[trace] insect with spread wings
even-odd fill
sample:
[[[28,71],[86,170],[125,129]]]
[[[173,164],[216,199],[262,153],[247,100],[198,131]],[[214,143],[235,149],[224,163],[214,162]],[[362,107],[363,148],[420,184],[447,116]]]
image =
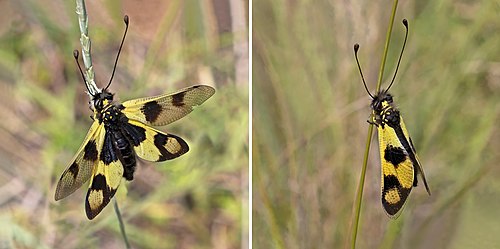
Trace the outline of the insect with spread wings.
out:
[[[87,217],[91,219],[95,218],[111,200],[120,184],[122,177],[129,181],[133,180],[133,176],[136,166],[136,156],[148,161],[159,162],[176,158],[188,152],[189,148],[187,143],[180,137],[157,130],[150,126],[162,126],[173,122],[189,114],[194,107],[202,104],[215,93],[215,89],[206,85],[197,85],[186,88],[174,93],[142,98],[119,103],[113,103],[113,94],[108,91],[113,75],[106,87],[92,94],[86,81],[87,89],[92,96],[91,103],[94,108],[93,123],[81,146],[69,165],[63,173],[57,185],[55,196],[55,200],[61,200],[74,192],[90,179],[85,205]],[[78,63],[78,51],[74,51],[74,56]],[[128,28],[128,17],[124,16],[127,27],[124,37]],[[114,66],[119,59],[119,52]],[[84,80],[83,72],[78,64]]]

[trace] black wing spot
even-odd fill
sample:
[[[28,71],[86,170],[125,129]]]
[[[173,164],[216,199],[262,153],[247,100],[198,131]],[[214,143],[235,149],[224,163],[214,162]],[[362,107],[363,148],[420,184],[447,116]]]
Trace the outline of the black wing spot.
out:
[[[145,104],[144,105],[141,109],[142,113],[144,114],[147,121],[150,122],[155,122],[158,118],[163,109],[161,105],[159,105],[157,101],[152,101]]]
[[[403,150],[403,149],[399,147],[395,147],[391,145],[387,145],[387,146],[384,152],[384,159],[392,164],[397,168],[400,163],[405,161],[407,157],[407,156]]]
[[[184,106],[184,97],[186,93],[187,92],[181,92],[172,96],[172,105],[175,106],[180,107]]]
[[[400,182],[395,175],[384,175],[384,191],[394,188],[398,188],[399,189],[402,187]]]
[[[69,167],[69,170],[72,174],[74,179],[76,179],[78,175],[79,171],[79,166],[76,162],[72,162],[74,163]]]
[[[396,176],[392,175],[384,175],[384,183],[382,197],[382,203],[387,213],[392,216],[396,215],[398,212],[403,206],[411,190],[411,188],[404,188],[399,181]],[[397,190],[400,199],[398,202],[394,203],[388,203],[385,198],[385,196],[388,192],[393,190]]]
[[[158,160],[158,161],[162,161],[169,160],[176,158],[186,153],[189,149],[189,147],[185,141],[179,137],[170,134],[168,135],[157,133],[154,137],[154,143],[156,147],[157,147],[161,154]],[[165,147],[168,141],[169,137],[174,139],[178,142],[181,147],[180,150],[174,153],[169,152]]]
[[[102,190],[104,194],[105,193],[108,191],[108,188],[105,176],[101,174],[96,174],[93,179],[92,182],[91,190]],[[105,197],[104,199],[106,199]]]
[[[84,154],[83,159],[89,161],[96,161],[97,159],[98,153],[95,140],[89,140],[84,149]]]

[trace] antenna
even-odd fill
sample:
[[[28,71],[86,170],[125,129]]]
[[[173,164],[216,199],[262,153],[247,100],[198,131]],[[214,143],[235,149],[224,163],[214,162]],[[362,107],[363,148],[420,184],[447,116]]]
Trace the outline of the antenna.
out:
[[[402,22],[406,29],[405,37],[403,45],[397,65],[396,70],[390,84],[386,90],[384,91],[387,92],[393,84],[396,77],[396,76],[400,63],[407,40],[408,32],[408,21],[405,19],[403,19]]]
[[[86,84],[86,79],[84,74],[82,70],[78,60],[79,54],[78,50],[74,50],[73,53],[75,60],[77,64],[82,77],[85,83],[85,85],[89,94],[91,94],[91,92],[89,88],[87,82]]]
[[[358,53],[359,48],[359,44],[356,43],[354,46],[354,48],[355,56],[359,71],[365,88],[370,97],[373,99],[374,97],[369,91],[366,84],[361,68],[358,58],[357,51]]]
[[[104,89],[104,90],[108,90],[107,89],[110,85],[114,76],[114,75],[116,68],[120,53],[128,30],[129,20],[128,14],[124,16],[124,21],[126,25],[126,28],[121,42],[117,56],[115,62],[112,73],[111,77],[108,84]]]

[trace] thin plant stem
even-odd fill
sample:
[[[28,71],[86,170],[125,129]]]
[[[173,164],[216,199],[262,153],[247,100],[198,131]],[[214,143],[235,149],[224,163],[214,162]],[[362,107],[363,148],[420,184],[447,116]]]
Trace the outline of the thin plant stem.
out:
[[[118,218],[120,230],[122,235],[124,239],[125,244],[127,249],[130,249],[131,247],[129,243],[128,238],[125,231],[125,227],[123,221],[118,205],[116,198],[114,198],[114,209],[116,214]]]
[[[86,77],[85,82],[89,90],[88,94],[90,98],[91,97],[100,91],[95,82],[94,77],[95,75],[92,64],[91,49],[91,41],[88,35],[88,16],[87,14],[84,0],[76,0],[76,13],[78,17],[78,21],[81,35],[80,38],[80,42],[82,46],[82,56],[85,68],[85,73]]]
[[[388,52],[390,41],[391,36],[394,22],[396,10],[397,8],[398,0],[394,0],[391,17],[390,16],[389,27],[387,31],[386,38],[386,40],[382,60],[380,65],[378,81],[377,80],[376,92],[377,94],[380,90],[381,84],[383,79],[383,75],[385,67],[386,60]]]
[[[362,202],[363,192],[368,159],[371,140],[373,133],[373,125],[369,125],[368,134],[366,142],[364,157],[362,168],[358,185],[355,203],[355,211],[353,217],[351,236],[351,248],[355,249],[356,245],[357,233],[358,229],[360,214]],[[379,72],[379,75],[376,88],[376,93],[380,92],[381,83],[383,78],[383,74],[385,66],[393,26],[398,2],[398,0],[394,0],[392,9],[392,13],[390,18],[388,31],[387,32],[385,45]]]
[[[361,206],[362,203],[363,191],[368,159],[371,139],[373,132],[373,125],[369,125],[368,134],[366,144],[363,165],[358,185],[356,198],[355,203],[355,215],[354,213],[351,235],[351,248],[355,248],[356,244],[358,226],[359,222]]]
[[[101,91],[95,84],[94,76],[94,72],[92,64],[91,49],[91,41],[88,35],[88,17],[86,9],[84,0],[76,0],[76,13],[78,17],[78,21],[81,35],[80,40],[82,47],[82,56],[85,68],[85,83],[89,92],[87,93],[90,98]],[[114,199],[114,208],[119,222],[120,230],[127,248],[131,248],[129,243],[128,238],[125,232],[125,228],[119,208],[116,199]]]

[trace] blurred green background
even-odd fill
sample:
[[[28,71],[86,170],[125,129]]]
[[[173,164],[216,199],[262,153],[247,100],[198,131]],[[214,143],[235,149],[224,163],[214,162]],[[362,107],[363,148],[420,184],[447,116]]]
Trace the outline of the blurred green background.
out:
[[[342,248],[349,243],[353,206],[367,138],[370,99],[363,86],[354,60],[353,43],[360,43],[359,56],[369,88],[373,93],[376,85],[392,4],[390,0],[374,1],[276,1],[254,0],[253,5],[253,233],[254,248]],[[402,113],[419,155],[432,191],[430,198],[421,185],[414,189],[401,216],[395,221],[388,218],[382,208],[380,197],[380,162],[376,134],[372,139],[357,244],[358,248],[500,248],[500,151],[499,115],[500,109],[500,1],[483,1],[426,0],[422,1],[399,1],[382,88],[386,86],[392,77],[404,37],[403,17],[408,19],[410,28],[409,39],[396,82],[391,90]]]
[[[188,86],[202,83],[215,86],[217,93],[187,117],[160,129],[180,136],[188,142],[190,149],[189,153],[175,160],[159,164],[140,161],[133,182],[122,183],[116,196],[125,220],[127,234],[134,248],[241,248],[248,243],[248,77],[248,1],[87,1],[94,68],[98,86],[102,88],[108,81],[124,29],[123,14],[130,15],[130,26],[111,89],[118,101],[171,92]],[[87,185],[60,202],[53,201],[56,182],[82,142],[92,122],[85,88],[72,54],[73,49],[81,49],[74,1],[0,1],[0,141],[0,248],[125,248],[111,202],[94,221],[87,220],[84,210],[84,201]]]

